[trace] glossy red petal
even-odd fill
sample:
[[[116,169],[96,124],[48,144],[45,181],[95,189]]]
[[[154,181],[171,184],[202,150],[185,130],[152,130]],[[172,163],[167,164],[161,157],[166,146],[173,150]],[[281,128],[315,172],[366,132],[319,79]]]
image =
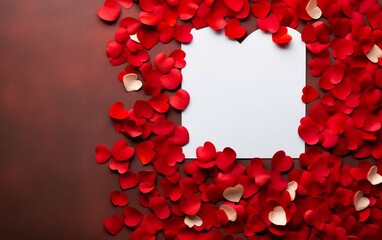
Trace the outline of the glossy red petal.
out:
[[[127,194],[124,192],[114,191],[110,193],[110,199],[113,205],[118,206],[122,206],[122,207],[127,205],[129,201],[128,200]]]
[[[142,221],[143,217],[142,213],[140,212],[136,209],[132,207],[126,207],[123,211],[123,213],[125,217],[124,222],[126,226],[130,227],[134,227],[136,226]]]
[[[151,162],[151,161],[155,155],[156,154],[154,150],[154,143],[151,141],[150,140],[139,143],[136,147],[137,156],[144,166],[145,165]]]
[[[98,9],[97,13],[100,18],[105,21],[112,22],[118,19],[119,16],[121,11],[120,7],[117,1],[118,0],[106,0],[103,6],[102,6]]]
[[[262,19],[259,19],[257,20],[258,26],[261,30],[270,32],[271,33],[276,33],[279,29],[280,28],[279,21],[275,15],[272,14],[267,17]]]
[[[233,168],[236,158],[236,152],[232,149],[228,147],[227,147],[221,152],[217,152],[216,155],[216,159],[215,157],[216,164],[219,169],[224,172],[228,172]]]
[[[124,218],[121,214],[117,213],[112,216],[104,219],[103,224],[105,228],[111,235],[115,235],[119,233],[122,229],[124,226]]]
[[[271,163],[272,165],[272,169],[279,172],[285,172],[291,169],[293,165],[293,161],[291,157],[286,155],[284,151],[279,151],[273,155]]]
[[[131,158],[134,154],[134,148],[130,147],[127,143],[126,140],[118,140],[114,145],[112,149],[112,153],[113,157],[116,161],[125,161]]]
[[[165,198],[160,196],[156,197],[154,197],[149,200],[149,205],[150,209],[152,209],[157,217],[162,220],[168,218],[171,214],[170,207],[169,209],[169,204]]]
[[[187,91],[183,89],[178,89],[180,90],[177,90],[176,94],[170,98],[170,105],[176,109],[182,111],[188,106],[190,99],[190,97]]]
[[[235,12],[237,12],[241,10],[244,5],[244,0],[224,0],[224,2],[228,8],[229,8]]]
[[[304,103],[309,103],[320,97],[320,95],[318,91],[313,87],[311,86],[305,86],[302,91],[303,93],[302,97],[301,98]]]
[[[284,26],[280,26],[277,32],[273,33],[272,36],[272,41],[277,44],[282,45],[288,44],[292,39],[292,38],[288,33],[288,31],[286,27]]]
[[[233,18],[229,20],[228,20],[226,25],[225,28],[225,35],[230,38],[237,39],[241,38],[246,34],[246,30],[242,25],[241,27],[239,19]]]
[[[121,120],[126,119],[129,115],[128,110],[127,112],[124,108],[124,104],[120,102],[115,102],[117,103],[112,103],[114,104],[110,107],[109,114],[110,117],[117,120]]]
[[[133,188],[137,185],[139,181],[138,180],[138,176],[130,171],[129,170],[124,174],[120,175],[119,179],[120,187],[124,190]]]
[[[98,164],[102,164],[105,163],[111,158],[112,154],[108,147],[106,145],[100,144],[101,145],[97,145],[95,149],[95,160]]]
[[[196,151],[196,155],[199,161],[204,162],[208,162],[215,158],[216,154],[216,149],[214,145],[210,142],[205,142],[203,148],[202,146],[197,148]]]
[[[180,202],[180,207],[183,212],[188,215],[196,215],[198,212],[201,206],[201,200],[200,195],[196,194],[193,194],[188,197],[183,197]]]
[[[265,18],[268,14],[271,8],[271,4],[269,1],[265,0],[263,0],[253,3],[251,7],[251,11],[254,16],[258,18]]]

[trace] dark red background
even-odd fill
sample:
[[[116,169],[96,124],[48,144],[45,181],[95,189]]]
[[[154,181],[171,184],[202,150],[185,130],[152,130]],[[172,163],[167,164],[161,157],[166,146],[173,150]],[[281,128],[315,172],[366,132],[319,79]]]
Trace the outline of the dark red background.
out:
[[[118,25],[105,24],[97,17],[96,10],[104,2],[100,0],[33,0],[2,0],[0,10],[0,132],[1,136],[0,149],[0,240],[35,239],[100,239],[111,238],[102,227],[102,219],[118,211],[110,203],[108,199],[110,191],[119,189],[117,174],[113,174],[106,166],[99,166],[93,160],[94,147],[98,144],[104,143],[110,146],[121,137],[114,130],[108,115],[109,106],[116,101],[124,101],[129,108],[138,98],[143,98],[142,93],[126,93],[116,76],[120,69],[110,66],[105,55],[106,44],[108,40],[113,38]],[[168,45],[159,45],[150,52],[153,54],[176,47],[176,42]],[[137,191],[129,191],[130,205],[137,206]],[[127,239],[129,230],[125,229],[116,239]],[[179,123],[179,114],[172,114],[170,118]],[[133,161],[132,168],[136,170],[140,168],[139,162]],[[138,8],[129,10],[130,15],[137,16]],[[308,76],[308,83],[316,86],[316,81]],[[253,22],[248,22],[248,28],[254,30]]]

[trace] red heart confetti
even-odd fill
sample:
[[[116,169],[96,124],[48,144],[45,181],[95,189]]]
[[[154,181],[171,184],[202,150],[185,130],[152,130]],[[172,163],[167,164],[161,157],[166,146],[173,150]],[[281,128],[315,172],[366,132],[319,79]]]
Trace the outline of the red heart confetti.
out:
[[[178,91],[177,89],[176,95],[172,96],[169,101],[171,106],[178,110],[182,111],[186,108],[189,103],[190,99],[190,96],[186,90],[180,89]]]
[[[127,205],[128,203],[128,198],[126,193],[125,192],[113,191],[110,195],[110,199],[113,205],[117,206],[121,206],[122,207]]]
[[[100,7],[97,12],[98,15],[102,20],[112,22],[118,19],[119,16],[121,11],[120,7],[117,1],[115,0],[106,0],[103,6]]]
[[[112,152],[108,149],[108,147],[102,144],[96,146],[95,151],[96,152],[95,156],[95,160],[98,164],[102,164],[107,162],[112,156]]]
[[[124,222],[126,226],[130,227],[134,227],[136,226],[142,221],[143,217],[142,213],[141,213],[136,209],[132,207],[126,207],[123,211],[123,213],[125,217]]]
[[[303,93],[302,97],[301,98],[304,103],[306,103],[306,104],[311,102],[320,97],[319,93],[314,87],[310,86],[305,86],[302,91]]]
[[[115,235],[119,233],[122,229],[124,226],[124,218],[121,214],[117,213],[118,214],[114,214],[112,217],[106,218],[104,219],[103,224],[105,228],[111,235]]]
[[[240,22],[238,19],[234,18],[229,20],[228,20],[226,25],[225,28],[225,35],[230,38],[237,39],[242,38],[246,33],[246,29],[242,26],[240,26]]]

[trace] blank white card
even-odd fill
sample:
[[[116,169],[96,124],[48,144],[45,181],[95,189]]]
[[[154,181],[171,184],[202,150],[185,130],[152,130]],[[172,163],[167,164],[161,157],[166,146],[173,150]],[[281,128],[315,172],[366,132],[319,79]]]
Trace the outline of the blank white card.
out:
[[[182,88],[189,92],[191,99],[189,106],[182,114],[182,125],[186,127],[190,134],[190,141],[183,149],[187,158],[196,158],[196,148],[203,145],[205,141],[210,141],[216,146],[217,150],[222,150],[226,147],[232,147],[236,152],[238,158],[251,158],[256,157],[269,158],[279,150],[283,150],[292,157],[298,157],[304,150],[304,143],[300,138],[297,131],[300,119],[305,116],[305,105],[301,100],[302,90],[305,85],[306,65],[306,48],[301,39],[300,33],[288,27],[288,33],[294,38],[286,47],[280,47],[272,41],[272,35],[258,30],[249,35],[241,44],[235,40],[231,40],[209,28],[192,31],[194,37],[192,43],[182,45],[182,49],[186,52],[187,66],[182,70],[183,76]]]

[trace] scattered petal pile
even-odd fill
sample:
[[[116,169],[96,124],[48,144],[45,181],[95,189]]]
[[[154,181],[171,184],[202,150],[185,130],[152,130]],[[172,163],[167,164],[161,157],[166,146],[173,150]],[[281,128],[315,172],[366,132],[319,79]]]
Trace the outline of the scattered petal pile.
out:
[[[382,91],[382,16],[381,5],[374,0],[353,1],[349,0],[280,0],[276,1],[260,0],[143,0],[139,1],[123,0],[106,0],[97,12],[102,21],[113,22],[119,18],[122,8],[130,8],[136,4],[141,10],[138,18],[128,17],[121,19],[114,40],[108,41],[106,52],[111,64],[115,66],[126,64],[125,69],[118,74],[118,79],[127,92],[142,91],[150,97],[135,102],[131,107],[125,107],[125,103],[115,102],[110,106],[109,115],[117,132],[126,136],[111,147],[101,144],[95,148],[95,161],[99,164],[108,164],[109,168],[119,175],[120,189],[111,192],[109,200],[118,209],[115,214],[104,219],[104,228],[112,235],[116,235],[125,227],[131,230],[130,239],[155,239],[161,233],[168,239],[243,239],[310,239],[379,239],[382,233],[382,162],[377,160],[382,159]],[[310,86],[303,87],[301,98],[302,102],[311,104],[307,116],[301,119],[298,133],[309,147],[296,162],[283,151],[275,153],[268,168],[260,158],[253,158],[246,167],[236,161],[236,153],[232,148],[216,149],[213,143],[207,142],[195,149],[197,158],[186,162],[182,147],[189,142],[189,133],[185,127],[177,125],[167,118],[171,112],[185,110],[191,100],[186,89],[180,89],[183,78],[181,70],[186,66],[185,54],[180,48],[169,53],[162,52],[150,57],[149,50],[161,43],[165,44],[175,41],[185,44],[192,41],[191,29],[207,27],[224,32],[225,36],[234,40],[242,40],[249,34],[242,23],[249,19],[253,19],[258,28],[271,35],[274,43],[284,47],[292,40],[287,27],[294,28],[302,26],[302,39],[305,43],[310,56],[308,66],[311,75],[316,78],[320,89]],[[361,159],[370,157],[376,160],[372,163],[363,160],[353,167],[343,164],[342,158],[348,155]],[[132,207],[126,190],[140,191],[139,208]],[[135,173],[130,167],[130,160],[142,163],[142,169]]]

